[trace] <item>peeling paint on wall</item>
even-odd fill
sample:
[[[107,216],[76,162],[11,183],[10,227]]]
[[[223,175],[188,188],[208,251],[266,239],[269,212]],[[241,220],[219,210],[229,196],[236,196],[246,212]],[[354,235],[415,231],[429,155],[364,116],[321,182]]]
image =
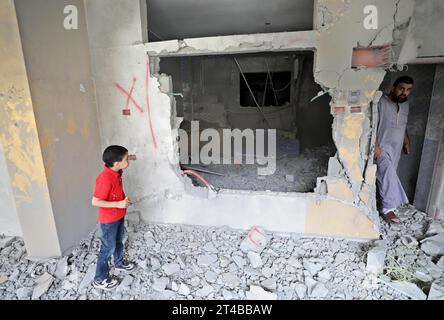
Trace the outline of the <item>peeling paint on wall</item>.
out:
[[[0,134],[0,142],[2,143],[6,157],[17,169],[13,178],[13,186],[19,189],[21,193],[18,198],[23,201],[32,202],[31,190],[33,183],[37,183],[42,186],[46,186],[46,178],[36,129],[36,125],[30,99],[24,98],[24,90],[11,87],[8,91],[0,94],[0,104],[5,107],[4,111],[6,116],[1,118],[1,124],[4,129]]]
[[[308,234],[319,235],[327,235],[339,237],[351,237],[369,239],[375,239],[379,238],[379,233],[374,230],[372,221],[359,209],[334,200],[324,200],[319,204],[313,203],[308,205],[304,231]]]

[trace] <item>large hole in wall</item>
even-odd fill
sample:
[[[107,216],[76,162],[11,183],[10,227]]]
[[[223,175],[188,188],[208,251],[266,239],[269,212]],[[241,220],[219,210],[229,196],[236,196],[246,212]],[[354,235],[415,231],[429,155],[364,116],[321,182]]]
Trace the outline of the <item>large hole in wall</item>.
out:
[[[316,186],[317,177],[327,176],[328,161],[336,152],[332,137],[332,126],[333,118],[330,113],[330,96],[324,95],[311,101],[322,89],[315,82],[313,76],[314,52],[285,52],[278,53],[160,58],[160,72],[172,76],[173,90],[175,95],[177,116],[184,118],[180,128],[187,134],[187,141],[180,141],[181,169],[193,168],[200,173],[210,184],[217,188],[241,190],[292,192],[312,192]],[[223,131],[237,129],[243,132],[250,129],[254,132],[257,144],[257,132],[262,129],[266,131],[264,142],[265,155],[270,155],[273,148],[268,142],[267,129],[276,129],[275,171],[271,174],[258,174],[258,168],[266,167],[255,158],[254,164],[247,164],[247,158],[251,153],[244,138],[242,146],[242,164],[234,164],[235,149],[231,151],[232,160],[230,164],[216,163],[193,163],[191,140],[193,123],[195,133],[197,123],[200,136],[205,129],[215,129],[220,135],[220,152],[223,153]],[[198,139],[200,151],[210,142]],[[276,97],[285,86],[288,86],[288,94]],[[269,101],[266,93],[260,92],[260,88],[272,92]],[[249,100],[241,98],[246,90],[249,94]],[[253,75],[262,75],[263,84],[258,77]],[[232,138],[231,147],[234,148],[234,142]]]

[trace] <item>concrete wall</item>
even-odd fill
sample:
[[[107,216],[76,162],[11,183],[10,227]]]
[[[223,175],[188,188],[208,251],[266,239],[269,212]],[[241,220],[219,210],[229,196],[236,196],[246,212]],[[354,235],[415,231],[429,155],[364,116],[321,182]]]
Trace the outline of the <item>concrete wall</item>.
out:
[[[63,25],[63,12],[66,2],[55,0],[16,0],[17,13],[37,126],[40,141],[51,200],[61,248],[65,251],[76,244],[92,230],[97,220],[97,210],[90,205],[96,175],[101,171],[101,152],[94,87],[92,80],[88,39],[83,0],[72,1],[68,4],[77,6],[79,19],[78,30],[66,30]]]
[[[2,74],[0,78],[0,139],[8,168],[9,176],[2,172],[0,179],[6,180],[10,178],[18,215],[25,242],[26,249],[29,256],[57,256],[61,254],[61,250],[52,208],[50,197],[34,113],[28,82],[14,3],[12,0],[6,0],[0,2],[0,63]]]
[[[140,206],[147,200],[156,198],[160,195],[165,196],[167,189],[179,194],[184,184],[179,179],[178,168],[172,164],[178,162],[178,149],[173,146],[172,128],[175,124],[175,114],[170,96],[161,92],[159,80],[151,75],[148,57],[144,45],[139,44],[142,40],[140,7],[138,1],[126,0],[85,0],[94,82],[96,87],[102,149],[111,144],[118,144],[126,146],[131,154],[136,154],[137,160],[133,162],[124,174],[124,184],[126,193]],[[115,86],[121,86],[129,93],[134,82],[132,96],[138,107],[130,103],[131,116],[122,116],[128,96]],[[168,81],[165,86],[170,86]]]
[[[0,235],[15,236],[22,236],[22,233],[19,220],[17,211],[12,187],[7,165],[7,161],[4,153],[2,144],[0,144]]]
[[[375,166],[372,161],[374,144],[374,127],[377,116],[371,106],[379,100],[378,88],[385,75],[384,69],[355,69],[351,67],[353,48],[358,44],[362,46],[391,44],[396,40],[395,46],[402,46],[402,38],[392,39],[394,29],[406,30],[413,11],[413,1],[373,1],[379,8],[379,30],[366,30],[363,25],[363,10],[369,1],[342,2],[330,0],[317,2],[316,12],[317,30],[312,32],[294,32],[275,34],[241,35],[230,37],[216,37],[149,43],[144,45],[149,55],[152,67],[148,90],[152,109],[153,126],[147,127],[151,132],[140,126],[143,115],[134,110],[135,115],[125,120],[116,111],[112,128],[105,123],[111,137],[126,127],[125,122],[130,122],[135,138],[130,145],[135,146],[138,141],[143,141],[151,147],[151,153],[147,156],[144,147],[137,151],[142,155],[134,167],[144,175],[153,179],[143,181],[131,173],[128,180],[133,186],[132,191],[139,200],[133,210],[139,210],[145,221],[191,223],[217,225],[225,224],[244,228],[260,223],[266,228],[322,235],[347,236],[373,238],[378,236],[378,219],[375,206]],[[271,194],[252,192],[236,194],[237,199],[233,201],[233,191],[227,190],[214,195],[205,190],[201,192],[196,188],[188,187],[184,189],[183,182],[190,182],[177,174],[177,130],[181,120],[175,118],[173,92],[171,81],[167,76],[159,75],[158,57],[232,54],[277,51],[302,51],[315,50],[316,54],[313,73],[315,81],[332,96],[331,109],[333,116],[333,139],[338,150],[337,155],[329,160],[329,177],[320,177],[315,195],[274,194],[275,199],[284,199],[289,201],[272,201],[281,204],[272,212],[264,205],[270,198]],[[107,58],[112,57],[115,66],[120,60],[120,67],[103,66],[100,74],[107,74],[103,79],[103,101],[98,101],[102,108],[119,109],[119,104],[109,99],[116,97],[109,83],[117,78],[129,88],[133,77],[143,77],[139,69],[144,62],[138,47],[129,44],[123,48],[113,48],[106,50]],[[358,101],[350,102],[348,98],[351,91],[360,90]],[[152,145],[152,132],[163,139],[163,144]],[[143,86],[138,86],[135,95],[138,101],[143,101]],[[242,215],[236,214],[231,203],[242,203]],[[360,105],[361,111],[351,113],[351,105]],[[278,219],[271,218],[274,212],[282,212]],[[128,141],[129,131],[121,140]],[[121,69],[127,70],[129,75],[122,74]],[[291,224],[284,218],[292,216]],[[168,162],[169,168],[159,166]],[[326,217],[331,223],[324,224]],[[112,22],[100,21],[103,25]]]
[[[439,145],[442,141],[442,138],[444,126],[444,109],[443,105],[444,93],[444,65],[438,64],[436,67],[436,71],[434,79],[433,90],[426,126],[424,143],[421,155],[421,161],[418,174],[414,204],[419,209],[425,211],[427,208],[427,204],[432,185],[431,182],[433,179],[434,167],[439,164],[437,157]],[[437,170],[435,174],[440,175],[439,170]]]
[[[429,109],[431,100],[434,82],[435,70],[436,66],[432,64],[425,65],[408,65],[408,70],[401,72],[388,72],[380,89],[384,92],[389,93],[394,82],[399,76],[408,75],[414,79],[415,83],[413,91],[409,99],[410,108],[407,126],[412,148],[410,156],[402,153],[398,168],[398,172],[401,182],[410,201],[413,205],[415,197],[415,191],[417,187],[417,182],[420,178],[419,171],[420,164],[423,153],[423,147],[429,113]],[[420,208],[417,209],[425,210]]]
[[[415,27],[413,31],[413,36],[416,41],[416,45],[418,45],[417,56],[418,58],[437,57],[442,57],[444,52],[444,34],[440,31],[444,30],[444,21],[442,17],[444,14],[444,2],[440,0],[416,0],[415,3],[414,15],[413,16],[415,20]]]
[[[439,220],[443,218],[444,214],[444,129],[441,132],[441,139],[439,143],[435,164],[436,165],[433,171],[431,183],[430,193],[427,205],[427,211],[428,215],[434,219]]]

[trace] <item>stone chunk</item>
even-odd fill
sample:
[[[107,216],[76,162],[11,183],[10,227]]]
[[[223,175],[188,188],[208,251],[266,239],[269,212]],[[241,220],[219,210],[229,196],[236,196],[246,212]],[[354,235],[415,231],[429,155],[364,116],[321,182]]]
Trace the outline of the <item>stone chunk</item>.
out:
[[[233,257],[232,258],[237,266],[242,269],[246,264],[246,263],[245,259],[237,255],[233,255]]]
[[[160,277],[162,278],[154,278],[152,287],[153,287],[154,290],[161,292],[163,292],[168,284],[169,284],[169,278],[165,277]]]
[[[295,289],[296,293],[300,300],[301,299],[305,298],[307,291],[307,287],[306,285],[301,283],[297,283]]]
[[[134,279],[131,275],[126,275],[125,278],[124,278],[116,289],[116,292],[121,292],[129,289]]]
[[[444,233],[440,233],[436,235],[429,238],[427,238],[421,241],[422,242],[421,249],[422,250],[428,255],[433,256],[444,255]]]
[[[29,287],[24,287],[16,290],[16,294],[18,299],[21,300],[28,300],[31,296],[33,292],[33,288]]]
[[[250,251],[249,253],[248,251],[248,257],[250,261],[250,263],[253,268],[257,268],[262,266],[263,264],[261,257],[257,252]]]
[[[64,258],[58,262],[56,270],[54,275],[55,275],[56,278],[63,281],[65,278],[67,274],[68,270],[68,266],[67,262],[68,258],[66,257]]]
[[[2,275],[1,277],[0,275],[0,285],[1,285],[7,282],[8,281],[8,277]]]
[[[211,283],[215,283],[217,279],[218,275],[214,272],[209,270],[205,273],[205,278],[207,281],[207,282]]]
[[[234,274],[232,273],[226,273],[222,275],[222,279],[224,283],[227,287],[233,288],[233,289],[239,286],[240,282],[239,278]]]
[[[329,270],[325,269],[326,270],[323,270],[318,273],[318,277],[319,281],[324,282],[326,282],[331,279],[331,276]]]
[[[259,253],[263,251],[267,244],[267,239],[265,231],[262,228],[255,226],[249,232],[245,238],[242,242],[240,246],[240,249],[246,253],[250,251],[258,252]]]
[[[397,282],[399,281],[393,282],[386,282],[384,281],[387,285],[394,289],[411,298],[415,300],[426,300],[427,297],[421,289],[415,284],[408,282]]]
[[[334,263],[336,266],[348,260],[350,260],[350,258],[348,254],[343,253],[339,252],[341,253],[338,253],[335,257]]]
[[[442,256],[436,264],[437,266],[443,270],[444,270],[444,256]]]
[[[218,250],[217,249],[212,242],[207,242],[203,247],[204,250],[211,253],[218,253]]]
[[[205,284],[202,288],[196,291],[195,293],[197,297],[206,297],[214,291],[214,289],[211,285]]]
[[[299,260],[299,259],[293,256],[291,257],[287,260],[287,262],[288,264],[293,267],[298,269],[303,267],[302,263]]]
[[[209,266],[217,262],[217,260],[218,260],[216,255],[199,255],[197,261],[198,266],[205,267]]]
[[[276,279],[272,278],[268,279],[267,279],[261,282],[261,286],[266,289],[270,291],[276,290],[277,286],[277,284]]]
[[[444,285],[443,283],[433,282],[429,292],[428,298],[426,299],[431,300],[444,300]]]
[[[433,221],[429,226],[427,232],[426,231],[426,236],[429,236],[441,233],[444,233],[444,228],[439,222],[435,221]]]
[[[190,290],[188,286],[182,283],[179,287],[179,289],[178,293],[181,295],[186,296],[190,294]]]
[[[176,273],[180,271],[180,265],[175,263],[170,263],[163,266],[162,269],[167,276],[169,276]]]
[[[314,298],[325,298],[328,294],[329,292],[325,285],[321,283],[317,283],[311,291],[310,296]]]
[[[155,257],[151,257],[150,261],[151,265],[151,269],[154,271],[159,269],[161,265],[160,266],[160,261],[156,258]]]
[[[263,289],[263,288],[256,286],[250,286],[250,290],[246,292],[246,296],[247,300],[276,300],[278,296],[274,293],[268,292]]]
[[[7,247],[12,244],[15,240],[15,237],[3,237],[5,238],[0,238],[0,249],[6,248]]]
[[[323,269],[324,266],[322,264],[313,262],[314,261],[308,260],[304,260],[303,265],[305,269],[309,271],[312,276],[316,275],[319,271]]]
[[[54,280],[53,276],[47,273],[44,273],[43,275],[39,277],[36,281],[37,286],[34,289],[32,295],[32,299],[34,300],[38,299],[45,293],[46,293],[52,284]]]
[[[96,265],[95,264],[91,264],[88,268],[86,274],[82,280],[79,286],[79,291],[81,292],[85,290],[93,281],[95,276],[96,269]]]
[[[383,272],[385,260],[387,249],[383,247],[375,247],[368,252],[367,257],[367,263],[366,270],[374,274],[379,274]]]

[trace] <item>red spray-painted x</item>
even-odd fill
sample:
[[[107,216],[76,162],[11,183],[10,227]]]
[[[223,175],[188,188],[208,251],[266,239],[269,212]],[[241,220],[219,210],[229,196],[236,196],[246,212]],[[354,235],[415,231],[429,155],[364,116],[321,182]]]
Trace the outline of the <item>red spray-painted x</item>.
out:
[[[148,116],[150,132],[153,142],[154,148],[157,149],[157,141],[156,137],[152,123],[151,114],[149,95],[149,83],[150,75],[149,64],[147,61],[146,66],[146,80],[145,84],[146,102]],[[129,103],[132,102],[137,109],[143,114],[143,109],[138,102],[134,99],[132,95],[134,91],[136,80],[134,77],[133,79],[132,85],[129,92],[123,88],[119,83],[115,83],[115,87],[125,95],[127,99],[125,106],[125,110],[129,110]]]

